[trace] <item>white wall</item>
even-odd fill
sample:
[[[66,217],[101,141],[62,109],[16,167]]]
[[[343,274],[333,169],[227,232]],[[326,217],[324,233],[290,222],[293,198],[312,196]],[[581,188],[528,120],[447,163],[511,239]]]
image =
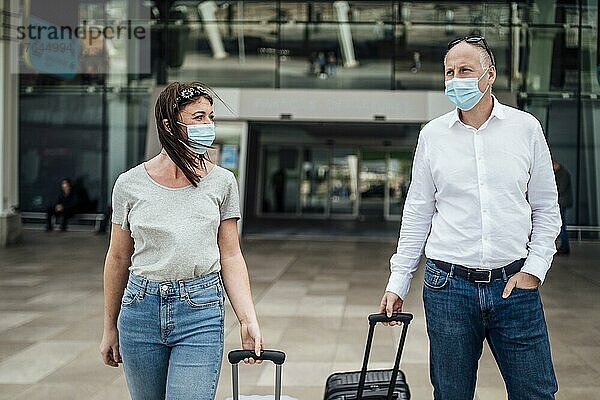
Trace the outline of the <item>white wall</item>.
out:
[[[233,115],[222,105],[217,102],[215,112],[218,119],[228,119],[274,121],[280,120],[282,114],[291,114],[291,120],[329,122],[375,122],[375,116],[383,116],[386,122],[407,123],[426,122],[454,108],[441,91],[381,91],[290,89],[241,89],[217,88],[216,91],[233,111]]]
[[[453,108],[442,92],[432,91],[374,91],[342,90],[338,91],[306,89],[259,89],[215,88],[216,92],[232,111],[215,99],[215,113],[217,120],[262,121],[280,121],[282,113],[291,115],[291,121],[346,122],[375,122],[375,116],[384,116],[385,122],[406,123],[421,123],[426,122],[449,111]],[[146,141],[146,158],[150,157],[161,151],[157,135],[153,111],[148,112],[148,129]],[[155,87],[151,95],[151,111],[158,96],[163,87]]]

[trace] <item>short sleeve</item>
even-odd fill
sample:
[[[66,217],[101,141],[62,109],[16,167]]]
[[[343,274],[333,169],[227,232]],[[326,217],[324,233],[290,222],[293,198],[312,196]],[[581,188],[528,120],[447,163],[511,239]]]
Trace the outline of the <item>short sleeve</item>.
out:
[[[238,219],[241,218],[239,195],[239,191],[237,182],[235,177],[232,173],[228,171],[226,182],[226,188],[223,199],[220,206],[220,210],[221,220],[224,220],[234,218]]]
[[[123,183],[120,176],[115,183],[112,194],[112,216],[111,221],[116,224],[119,224],[123,230],[129,230],[129,222],[128,220],[129,216],[130,206],[125,192]]]

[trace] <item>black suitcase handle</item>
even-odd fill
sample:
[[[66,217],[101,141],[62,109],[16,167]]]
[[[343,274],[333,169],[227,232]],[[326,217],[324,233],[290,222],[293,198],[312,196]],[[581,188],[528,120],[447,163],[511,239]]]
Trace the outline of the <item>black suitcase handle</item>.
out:
[[[384,322],[389,322],[396,321],[403,322],[401,336],[389,385],[387,393],[387,400],[393,400],[395,385],[399,370],[400,361],[406,338],[408,327],[413,318],[413,315],[408,313],[394,313],[390,318],[384,313],[379,314],[372,314],[368,316],[369,324],[369,330],[362,368],[359,380],[356,399],[359,400],[363,400],[363,393],[366,379],[368,362],[370,355],[375,327],[377,323]]]
[[[252,358],[256,360],[264,360],[271,361],[276,365],[275,378],[275,400],[280,400],[281,394],[281,388],[282,366],[285,361],[286,356],[284,352],[276,350],[264,350],[258,357],[253,350],[233,350],[228,353],[228,359],[232,366],[232,378],[233,400],[239,400],[239,390],[238,367],[239,362],[246,358]]]
[[[408,313],[393,313],[391,317],[387,317],[387,314],[383,313],[379,314],[371,314],[368,318],[370,323],[374,324],[378,323],[391,322],[395,321],[396,322],[404,322],[409,323],[413,320],[413,315]]]
[[[278,365],[282,365],[285,361],[286,356],[284,352],[275,350],[264,350],[258,357],[253,350],[235,350],[228,353],[228,359],[231,364],[236,364],[240,362],[246,358],[252,358],[256,360],[272,361],[274,363]]]

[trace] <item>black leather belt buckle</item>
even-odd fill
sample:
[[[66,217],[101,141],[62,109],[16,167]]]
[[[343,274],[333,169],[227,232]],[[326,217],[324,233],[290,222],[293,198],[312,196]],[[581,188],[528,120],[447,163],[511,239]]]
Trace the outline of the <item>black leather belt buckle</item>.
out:
[[[475,276],[473,280],[476,283],[489,283],[491,282],[492,274],[492,270],[484,269],[475,269],[475,274],[481,275],[482,274],[487,274],[487,277],[483,279],[477,279]]]

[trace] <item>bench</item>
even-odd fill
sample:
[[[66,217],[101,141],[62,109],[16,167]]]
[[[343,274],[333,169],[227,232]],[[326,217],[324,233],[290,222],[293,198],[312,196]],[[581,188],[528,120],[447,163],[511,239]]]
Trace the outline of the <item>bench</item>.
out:
[[[77,213],[69,218],[69,223],[78,222],[76,221],[84,222],[94,222],[94,230],[98,231],[101,223],[104,218],[104,214],[100,213]],[[25,220],[46,221],[46,213],[42,212],[21,212],[21,218],[22,222],[29,222]],[[56,224],[56,216],[54,216],[53,224]]]

